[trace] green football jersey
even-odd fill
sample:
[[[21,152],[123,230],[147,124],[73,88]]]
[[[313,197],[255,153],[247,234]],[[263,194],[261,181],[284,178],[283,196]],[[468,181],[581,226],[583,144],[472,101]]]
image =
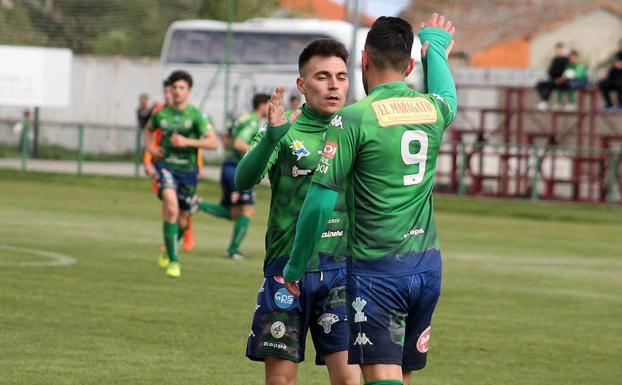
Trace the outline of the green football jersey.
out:
[[[437,158],[444,130],[449,125],[453,114],[449,105],[441,96],[434,94],[422,94],[410,89],[404,82],[394,82],[379,85],[371,90],[367,98],[343,109],[334,116],[329,125],[325,146],[313,182],[339,192],[349,191],[347,195],[349,219],[352,224],[350,235],[352,257],[358,259],[378,259],[383,257],[405,255],[439,247],[432,204],[432,194]]]
[[[199,139],[212,130],[211,125],[205,115],[192,105],[188,105],[184,110],[177,110],[170,106],[167,106],[153,115],[150,129],[153,130],[160,128],[162,132],[162,137],[160,145],[164,150],[164,154],[162,162],[165,166],[180,170],[192,170],[198,167],[197,161],[198,152],[196,147],[174,147],[171,143],[171,138],[173,134],[179,134],[185,137],[193,139]]]
[[[235,123],[230,133],[231,137],[231,143],[233,144],[236,138],[239,138],[250,145],[259,130],[260,118],[254,111],[241,116]],[[228,159],[237,164],[244,155],[244,154],[232,148],[229,153]]]
[[[266,238],[266,255],[264,263],[264,275],[280,275],[292,249],[295,233],[296,223],[314,173],[321,157],[327,126],[332,117],[319,115],[304,105],[301,114],[290,128],[285,136],[277,143],[264,172],[270,179],[272,193]],[[347,249],[346,236],[348,228],[344,194],[340,194],[335,210],[330,218],[322,235],[313,252],[307,271],[315,271],[344,266]],[[253,141],[255,143],[259,141],[266,132],[262,129]]]

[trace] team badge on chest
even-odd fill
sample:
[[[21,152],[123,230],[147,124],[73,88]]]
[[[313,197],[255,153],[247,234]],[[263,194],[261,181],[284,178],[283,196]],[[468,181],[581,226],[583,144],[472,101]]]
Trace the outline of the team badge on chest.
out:
[[[310,155],[310,153],[306,148],[304,145],[303,141],[299,140],[293,140],[292,145],[289,147],[293,149],[292,154],[296,156],[298,161],[302,158]]]

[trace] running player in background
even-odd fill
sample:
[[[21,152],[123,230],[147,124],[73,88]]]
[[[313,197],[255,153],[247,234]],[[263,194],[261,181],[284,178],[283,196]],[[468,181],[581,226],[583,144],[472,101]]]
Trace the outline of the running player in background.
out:
[[[158,195],[162,201],[163,231],[166,255],[159,258],[160,266],[167,269],[166,274],[172,277],[179,277],[181,273],[177,244],[186,229],[190,215],[190,203],[195,193],[198,173],[198,148],[217,149],[216,137],[203,113],[188,103],[192,85],[192,77],[186,71],[174,71],[168,79],[172,95],[172,103],[154,114],[145,132],[145,146],[153,157],[158,183]],[[161,145],[154,145],[153,136],[156,127],[161,129]]]
[[[255,210],[255,193],[254,188],[240,191],[236,189],[234,179],[237,165],[247,151],[252,140],[258,132],[260,121],[266,116],[270,96],[266,94],[256,94],[253,98],[253,111],[240,117],[233,126],[230,135],[231,148],[221,168],[221,176],[222,198],[220,204],[207,203],[198,198],[195,207],[214,216],[235,221],[233,232],[226,256],[235,260],[242,260],[246,257],[239,252],[239,247],[246,234]]]
[[[289,109],[285,112],[285,116],[286,118],[290,118],[293,113],[299,109],[301,101],[301,99],[299,95],[291,95],[289,101]]]
[[[158,192],[158,182],[156,169],[153,162],[151,153],[146,149],[143,156],[143,162],[145,174],[152,177],[152,192]],[[188,219],[188,224],[183,235],[182,250],[188,252],[192,250],[195,243],[192,226],[192,218],[191,215]],[[153,114],[172,104],[172,93],[171,86],[167,80],[163,80],[164,103],[158,103],[153,106],[152,113]],[[152,145],[157,147],[160,145],[162,137],[161,130],[158,126],[154,128]],[[203,160],[200,148],[197,151],[197,156],[199,172],[199,178],[200,176],[200,171],[203,166]],[[161,257],[163,261],[166,259],[166,251],[163,244],[161,251],[163,255]],[[206,118],[210,125],[209,129],[213,131],[212,120],[208,115]]]
[[[437,158],[444,130],[454,118],[457,106],[455,85],[445,56],[455,30],[451,22],[435,13],[419,32],[427,64],[427,83],[429,94],[422,94],[408,88],[403,79],[413,70],[414,62],[410,57],[413,40],[412,26],[401,18],[381,17],[375,21],[368,33],[362,57],[363,85],[369,97],[338,112],[331,121],[321,159],[298,220],[294,245],[290,260],[284,270],[285,286],[295,295],[301,295],[296,281],[302,278],[308,261],[341,192],[347,193],[349,215],[353,220],[348,261],[347,288],[348,319],[350,326],[349,362],[360,364],[366,384],[385,385],[409,384],[411,371],[422,369],[425,365],[429,343],[431,317],[440,294],[441,260],[432,203],[432,194]]]
[[[298,300],[289,294],[283,284],[282,272],[292,247],[296,220],[321,155],[327,126],[335,112],[343,107],[348,89],[347,64],[348,54],[343,44],[331,39],[321,39],[313,42],[304,49],[299,58],[300,73],[297,83],[299,91],[306,96],[306,103],[291,118],[296,120],[291,126],[284,114],[284,87],[278,87],[272,97],[268,115],[269,127],[254,138],[254,146],[238,165],[235,182],[239,189],[248,189],[261,181],[265,175],[269,175],[272,193],[266,238],[266,254],[264,264],[264,282],[260,291],[245,355],[252,360],[265,362],[266,384],[292,385],[296,382],[297,364],[304,360],[306,335],[310,329],[315,348],[317,364],[326,364],[332,385],[359,385],[360,373],[358,367],[347,364],[348,334],[345,304],[345,267],[347,219],[345,211],[345,199],[342,194],[334,214],[324,222],[322,239],[313,252],[310,265],[303,277],[303,294]]]

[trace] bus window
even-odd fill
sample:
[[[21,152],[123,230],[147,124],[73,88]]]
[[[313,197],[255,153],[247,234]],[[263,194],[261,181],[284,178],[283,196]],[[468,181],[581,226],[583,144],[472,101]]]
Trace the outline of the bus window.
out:
[[[233,34],[233,44],[231,64],[282,65],[296,65],[301,51],[311,42],[316,39],[329,37],[316,34],[288,34],[245,32],[241,32]],[[219,64],[224,60],[226,45],[226,31],[175,30],[172,35],[166,62],[171,63],[200,64]]]

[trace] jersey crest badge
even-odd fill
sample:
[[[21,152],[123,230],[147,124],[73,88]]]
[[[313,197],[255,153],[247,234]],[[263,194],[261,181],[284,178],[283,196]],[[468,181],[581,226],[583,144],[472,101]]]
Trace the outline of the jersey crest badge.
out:
[[[184,124],[184,128],[188,129],[192,127],[192,120],[185,120],[183,126]]]
[[[355,301],[352,302],[352,306],[356,312],[355,315],[354,322],[357,323],[363,322],[367,321],[367,318],[362,310],[365,306],[367,303],[367,301],[358,297],[356,297]]]
[[[285,334],[286,330],[284,323],[280,321],[276,321],[271,325],[270,332],[273,337],[277,339],[278,339],[282,338]]]
[[[166,119],[162,119],[159,124],[161,129],[167,129],[169,125]]]
[[[289,147],[293,149],[292,154],[296,156],[297,156],[297,160],[299,160],[303,157],[310,155],[310,153],[305,147],[303,141],[297,140],[293,140],[292,145]]]
[[[335,115],[332,120],[331,119],[330,125],[338,128],[343,129],[342,118],[343,117],[339,115]]]

